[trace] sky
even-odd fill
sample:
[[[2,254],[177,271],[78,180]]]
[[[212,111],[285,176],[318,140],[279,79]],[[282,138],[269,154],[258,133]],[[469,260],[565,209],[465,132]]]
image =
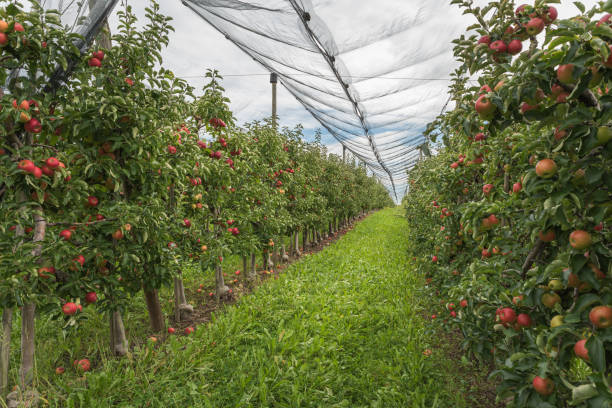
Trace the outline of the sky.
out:
[[[428,123],[436,117],[448,99],[447,80],[454,67],[451,41],[464,31],[467,26],[474,23],[473,17],[462,15],[458,7],[449,5],[450,0],[299,0],[304,7],[309,8],[320,18],[311,24],[322,22],[329,30],[328,34],[334,39],[341,61],[346,69],[344,74],[356,77],[375,76],[380,79],[366,80],[355,79],[351,85],[365,101],[371,95],[371,101],[362,103],[368,114],[378,114],[372,122],[392,123],[397,116],[400,123],[381,126],[379,144],[393,146],[396,139],[385,139],[385,135],[397,134],[402,138],[408,139],[419,135]],[[239,124],[268,117],[271,113],[271,87],[269,81],[269,71],[251,58],[179,0],[159,0],[162,14],[172,17],[175,30],[170,36],[170,45],[163,51],[164,64],[178,76],[186,79],[197,89],[205,83],[203,75],[209,67],[219,70],[224,79],[222,83],[231,102],[231,108]],[[278,86],[278,113],[280,125],[291,127],[302,123],[306,137],[311,138],[317,128],[323,130],[323,142],[331,153],[341,154],[341,146],[302,105],[282,86]],[[255,21],[261,16],[242,11],[229,17],[266,30],[277,30],[289,37],[295,33],[299,34],[303,27],[281,26],[294,20]],[[139,18],[144,16],[144,10],[149,4],[148,0],[119,0],[118,9],[127,1]],[[559,11],[559,18],[565,18],[577,13],[573,2],[564,0],[555,6]],[[288,4],[287,0],[243,0],[243,2],[266,6]],[[285,47],[278,50],[279,61],[293,62],[292,49]],[[118,25],[115,11],[109,21],[112,30]],[[208,5],[223,3],[224,0],[199,0]],[[295,52],[302,61],[312,54]],[[589,8],[596,4],[594,0],[582,1]],[[311,69],[319,69],[320,62],[312,61]],[[397,94],[374,98],[402,89]],[[393,148],[386,153],[385,160],[393,154]],[[400,194],[404,191],[403,184],[397,186]],[[477,6],[488,2],[475,0]],[[334,114],[333,110],[327,110],[330,115],[339,116]],[[263,42],[255,46],[265,47]],[[384,114],[392,108],[392,113]]]

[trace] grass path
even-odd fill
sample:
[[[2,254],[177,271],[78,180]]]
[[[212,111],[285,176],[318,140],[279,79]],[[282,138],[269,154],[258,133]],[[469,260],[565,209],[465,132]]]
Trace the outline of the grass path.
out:
[[[213,320],[209,327],[200,327],[189,337],[173,337],[162,345],[144,347],[128,359],[107,361],[83,380],[66,381],[52,387],[54,395],[47,394],[51,406],[132,407],[382,407],[461,407],[465,404],[436,356],[427,357],[422,353],[434,341],[420,310],[423,303],[416,290],[422,278],[411,272],[406,256],[406,223],[399,209],[388,209],[368,217],[335,244],[294,264],[277,280],[270,281]]]

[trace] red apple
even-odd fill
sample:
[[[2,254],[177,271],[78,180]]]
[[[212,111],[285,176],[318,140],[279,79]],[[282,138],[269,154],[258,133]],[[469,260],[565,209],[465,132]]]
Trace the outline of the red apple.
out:
[[[194,329],[194,328],[190,326],[191,327],[186,327],[184,330],[185,335],[189,335],[189,334],[193,333]]]
[[[112,238],[116,240],[121,240],[124,236],[123,231],[122,233],[121,229],[117,229],[112,235]]]
[[[535,171],[538,176],[542,178],[551,178],[556,174],[557,170],[557,166],[555,162],[551,159],[546,158],[546,159],[541,160],[536,164]]]
[[[589,357],[587,348],[586,348],[585,344],[587,340],[586,339],[582,339],[577,342],[574,346],[574,352],[577,357],[581,358],[586,361],[589,361]]]
[[[536,392],[543,396],[547,396],[552,394],[554,390],[554,383],[550,379],[537,376],[533,380],[532,385]]]
[[[75,315],[78,309],[76,304],[72,302],[67,302],[62,306],[62,310],[65,315]]]
[[[522,184],[519,182],[513,184],[513,188],[512,189],[513,193],[517,193],[521,191],[522,189]]]
[[[508,53],[512,55],[516,55],[522,51],[522,43],[519,39],[515,39],[509,42],[507,49],[508,49]]]
[[[544,30],[546,24],[545,23],[541,18],[535,17],[530,20],[525,26],[526,31],[529,35],[530,36],[535,36]]]
[[[566,64],[564,65],[560,65],[557,69],[557,78],[561,83],[570,84],[574,83],[575,79],[573,78],[574,66],[573,64]]]
[[[506,53],[508,49],[506,44],[503,40],[499,40],[492,42],[488,47],[496,53],[501,54]]]
[[[575,249],[582,250],[587,248],[591,245],[592,241],[591,235],[587,231],[581,230],[575,230],[570,234],[569,239],[570,245]]]
[[[87,359],[82,359],[77,362],[77,369],[82,370],[80,371],[86,372],[90,370],[91,366],[90,361]]]
[[[517,318],[516,312],[511,308],[502,308],[498,316],[501,323],[505,324],[509,324],[514,322]]]
[[[598,328],[602,329],[612,327],[612,307],[606,306],[596,306],[591,310],[589,314],[589,318],[593,325]]]
[[[486,95],[481,95],[477,100],[475,105],[475,109],[481,117],[486,118],[490,118],[496,110],[496,106],[492,102]]]
[[[85,301],[90,304],[96,302],[98,298],[96,292],[88,292],[85,297]]]
[[[169,327],[167,330],[168,333],[170,334],[174,334],[176,330],[172,327]]]
[[[538,234],[539,239],[544,242],[549,243],[547,242],[552,242],[555,238],[555,234],[554,230],[549,230],[545,232],[541,231]]]
[[[88,60],[88,65],[91,67],[100,67],[101,65],[101,61],[98,59],[94,57],[93,57]]]
[[[72,232],[70,230],[66,229],[64,230],[62,230],[59,235],[60,235],[60,237],[67,241],[71,239]]]
[[[518,326],[526,328],[531,327],[532,323],[533,323],[531,317],[524,313],[522,313],[517,316],[517,322]]]
[[[490,36],[486,35],[482,36],[481,36],[478,41],[477,44],[490,44],[491,40]]]
[[[97,197],[93,196],[89,196],[87,202],[90,207],[95,207],[98,205],[99,201]]]

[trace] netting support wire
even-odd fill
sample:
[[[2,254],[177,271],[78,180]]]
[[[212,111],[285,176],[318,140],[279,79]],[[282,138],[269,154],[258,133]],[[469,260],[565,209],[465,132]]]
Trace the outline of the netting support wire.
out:
[[[353,106],[355,113],[359,119],[365,135],[367,138],[375,157],[379,164],[389,177],[396,200],[397,202],[397,193],[392,174],[382,161],[378,151],[374,140],[370,134],[363,115],[358,103],[353,97],[348,90],[348,86],[343,79],[335,65],[335,57],[329,55],[317,37],[311,29],[308,23],[310,20],[310,15],[299,7],[299,6],[295,0],[288,0],[292,6],[302,22],[306,31],[313,42],[327,62],[334,75],[343,89],[346,96]]]

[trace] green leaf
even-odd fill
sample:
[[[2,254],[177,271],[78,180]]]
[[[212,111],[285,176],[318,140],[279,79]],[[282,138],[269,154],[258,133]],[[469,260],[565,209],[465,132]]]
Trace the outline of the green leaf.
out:
[[[593,336],[588,339],[586,343],[586,347],[588,351],[589,358],[592,364],[597,371],[603,372],[605,369],[605,351],[604,346],[601,340],[597,336]]]

